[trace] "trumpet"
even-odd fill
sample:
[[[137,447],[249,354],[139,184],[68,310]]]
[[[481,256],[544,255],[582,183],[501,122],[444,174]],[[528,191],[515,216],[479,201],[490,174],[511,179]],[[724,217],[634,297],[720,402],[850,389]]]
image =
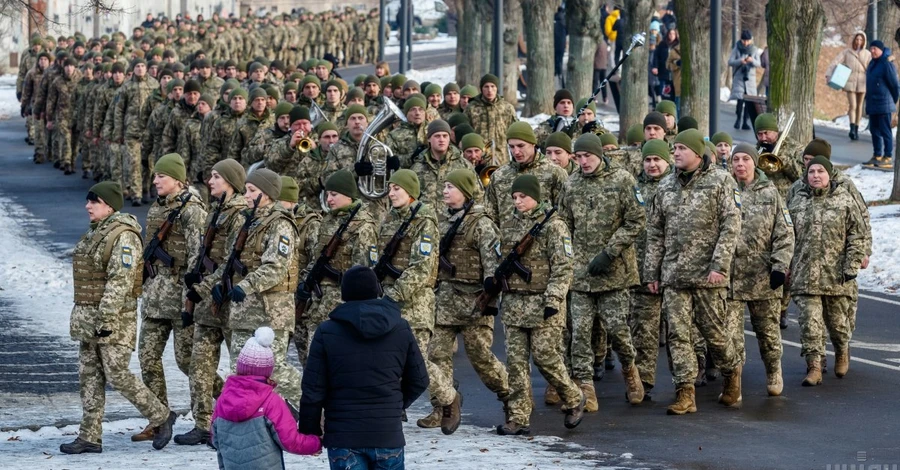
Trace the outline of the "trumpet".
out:
[[[298,151],[305,153],[309,152],[312,148],[314,143],[312,139],[308,136],[304,136],[298,143],[296,147]]]
[[[759,155],[758,162],[758,166],[766,175],[771,175],[779,173],[783,167],[783,162],[778,155],[779,151],[783,144],[795,120],[795,113],[791,113],[789,118],[775,145],[771,151],[766,151],[761,145],[758,150]]]

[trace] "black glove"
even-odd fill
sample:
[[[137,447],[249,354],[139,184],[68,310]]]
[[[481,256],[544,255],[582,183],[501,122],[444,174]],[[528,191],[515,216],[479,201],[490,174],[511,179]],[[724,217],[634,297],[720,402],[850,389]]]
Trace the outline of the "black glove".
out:
[[[770,274],[770,288],[773,290],[777,289],[785,284],[786,280],[786,274],[782,272],[776,271],[772,271]]]
[[[679,59],[675,61],[676,66],[680,67],[681,65],[681,60]]]
[[[391,156],[386,158],[386,168],[390,171],[395,171],[400,169],[400,161],[398,157],[394,156]]]
[[[101,338],[105,338],[110,336],[112,333],[112,331],[104,328],[105,327],[101,327],[100,330],[95,333],[95,337]]]
[[[211,294],[213,299],[216,304],[221,305],[226,300],[224,290],[221,284],[217,284],[211,289]]]
[[[194,319],[192,314],[186,311],[182,311],[181,314],[182,324],[183,328],[187,328],[194,324]]]
[[[16,100],[21,102],[22,98],[22,92],[16,92]]]
[[[202,296],[198,293],[192,288],[189,288],[186,295],[189,300],[195,304],[199,303],[203,300]],[[215,295],[212,296],[215,298]]]
[[[228,295],[234,301],[239,303],[244,301],[246,297],[246,293],[239,286],[235,286]]]
[[[490,316],[495,317],[498,315],[499,311],[497,307],[493,307],[489,306],[481,313],[481,316]]]
[[[199,273],[189,272],[184,276],[184,282],[186,286],[190,289],[196,284],[200,283],[203,279]]]
[[[369,176],[373,174],[374,170],[373,163],[366,161],[357,161],[354,166],[354,170],[357,176]]]
[[[598,125],[597,120],[592,120],[594,121],[590,121],[583,126],[582,130],[582,134],[584,134],[593,133],[593,132]]]
[[[545,321],[555,315],[559,312],[558,309],[550,307],[545,307],[543,316]]]
[[[842,284],[845,284],[856,279],[858,275],[852,274],[848,274],[844,273],[842,277]]]
[[[311,298],[311,294],[306,285],[301,285],[297,290],[295,296],[295,303],[304,303]]]
[[[483,287],[486,293],[490,295],[495,295],[500,293],[501,289],[501,285],[496,282],[495,278],[492,276],[486,278],[483,282]]]
[[[598,276],[603,275],[609,272],[612,263],[612,259],[604,250],[593,258],[588,267],[588,272],[593,276]]]

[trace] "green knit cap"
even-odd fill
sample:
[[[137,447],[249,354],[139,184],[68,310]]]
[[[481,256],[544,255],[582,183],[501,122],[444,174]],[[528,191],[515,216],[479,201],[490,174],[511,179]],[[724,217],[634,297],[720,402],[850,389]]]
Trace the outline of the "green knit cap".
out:
[[[459,93],[460,89],[459,85],[454,82],[450,82],[446,84],[445,84],[442,91],[443,91],[444,96],[445,95],[450,92],[455,92]]]
[[[522,140],[533,145],[538,143],[531,125],[524,121],[518,121],[511,124],[508,128],[506,135],[507,140],[514,139]]]
[[[546,140],[544,146],[545,149],[552,147],[560,148],[569,153],[572,153],[572,141],[569,135],[561,131],[551,133]]]
[[[212,170],[217,172],[236,192],[242,194],[245,192],[246,172],[242,165],[234,159],[229,158],[218,162],[212,167]]]
[[[441,95],[442,93],[442,89],[438,84],[432,83],[431,82],[424,90],[424,94],[426,97],[437,94],[437,95]]]
[[[229,96],[229,101],[235,97],[238,96],[242,97],[246,100],[248,100],[249,96],[248,91],[242,88],[236,88],[231,91],[231,93]]]
[[[402,188],[414,199],[418,199],[420,196],[420,183],[416,173],[408,169],[401,169],[394,172],[388,182],[392,183]]]
[[[293,108],[293,104],[288,102],[281,102],[276,105],[274,112],[274,116],[276,120],[281,116],[285,115],[289,115]]]
[[[321,88],[321,82],[318,78],[317,76],[310,74],[305,76],[304,77],[300,86],[301,89],[305,87],[306,84],[312,83]]]
[[[826,170],[830,176],[834,176],[833,169],[833,165],[829,159],[822,155],[817,155],[810,161],[809,167],[816,164],[822,165]]]
[[[362,86],[364,83],[367,77],[365,74],[359,74],[353,79],[354,86]]]
[[[460,94],[461,96],[465,96],[469,98],[473,98],[477,96],[479,93],[477,88],[476,88],[472,85],[466,85],[460,90]]]
[[[541,202],[541,189],[539,181],[535,175],[529,174],[524,174],[517,177],[512,184],[510,191],[510,195],[520,192],[530,197],[536,201]]]
[[[357,87],[353,87],[347,92],[346,99],[347,102],[354,99],[358,99],[365,100],[365,92],[361,88]]]
[[[120,185],[111,181],[104,181],[94,185],[90,188],[86,200],[95,200],[92,194],[101,199],[115,211],[120,211],[124,204],[123,192]]]
[[[339,193],[356,200],[359,196],[357,182],[354,176],[350,171],[341,169],[335,172],[325,181],[325,190]]]
[[[679,131],[690,129],[699,129],[699,125],[696,119],[691,116],[682,116],[678,121],[676,126]]]
[[[216,97],[215,96],[208,93],[204,93],[206,94],[202,94],[199,101],[202,101],[206,103],[211,108],[215,108],[217,101]]]
[[[499,88],[499,79],[497,76],[490,73],[486,73],[488,74],[483,75],[480,80],[479,87],[482,88],[489,83],[493,84]]]
[[[618,146],[618,140],[614,134],[610,133],[607,133],[600,136],[600,139],[603,146],[614,145]]]
[[[684,145],[691,149],[695,153],[700,156],[704,155],[706,147],[702,133],[696,129],[690,129],[681,132],[676,136],[675,143],[679,143]]]
[[[315,127],[315,132],[320,136],[325,132],[331,130],[340,133],[338,127],[333,123],[329,121],[323,121]]]
[[[592,133],[583,134],[577,138],[574,144],[574,153],[581,152],[585,152],[601,157],[604,155],[603,148],[603,144],[600,137]]]
[[[282,89],[284,95],[286,95],[288,91],[293,91],[298,92],[299,90],[298,84],[292,81],[287,81],[289,82],[285,83]]]
[[[391,87],[395,89],[401,87],[406,83],[407,79],[405,75],[399,74],[395,75],[391,78]]]
[[[704,142],[706,148],[708,152],[707,153],[711,156],[715,156],[717,151],[715,144],[714,144],[710,141],[705,139]]]
[[[453,128],[454,136],[458,142],[462,142],[465,137],[470,134],[475,134],[475,132],[471,125],[467,123],[463,123]],[[484,148],[484,146],[481,147]]]
[[[294,178],[287,176],[281,176],[281,191],[278,200],[287,202],[296,203],[299,201],[299,186]]]
[[[638,124],[634,124],[627,129],[626,136],[626,144],[631,145],[635,143],[640,143],[644,141],[643,125],[639,123]]]
[[[779,131],[778,126],[777,119],[774,114],[768,113],[764,113],[757,116],[754,123],[755,132],[766,131],[772,131],[777,132]]]
[[[574,107],[576,114],[583,107],[587,105],[587,109],[588,109],[595,113],[596,115],[596,102],[591,102],[589,106],[587,103],[589,99],[590,98],[581,98],[576,104],[575,109]]]
[[[667,162],[671,165],[673,161],[670,153],[670,149],[666,141],[658,139],[652,139],[643,144],[642,151],[642,157],[645,158],[648,156],[658,156]]]
[[[353,104],[348,107],[343,113],[343,118],[347,119],[354,114],[360,114],[364,115],[368,119],[367,109],[363,106],[358,104]]]
[[[733,140],[731,136],[727,132],[721,131],[716,133],[712,136],[710,140],[716,145],[724,142],[731,146],[733,145]]]
[[[821,155],[829,159],[831,158],[832,149],[830,143],[824,139],[820,138],[815,138],[806,146],[804,150],[803,155],[810,155],[814,156]]]
[[[739,153],[743,153],[749,155],[756,166],[758,163],[758,153],[756,149],[753,145],[745,143],[741,143],[734,147],[732,152],[732,156]]]
[[[171,153],[165,155],[156,161],[154,168],[154,173],[166,175],[180,182],[186,182],[187,178],[186,174],[186,170],[183,158],[177,153]]]
[[[473,199],[478,185],[477,177],[474,171],[470,169],[458,169],[453,171],[452,171],[445,177],[445,181],[450,183],[462,192],[468,201],[469,200]]]
[[[448,115],[446,120],[451,127],[454,128],[458,125],[465,123],[470,123],[469,119],[464,113],[460,112],[453,112]]]
[[[387,75],[383,77],[379,80],[379,81],[380,86],[382,89],[388,86],[392,86],[392,79],[393,77]]]
[[[266,90],[261,87],[257,87],[250,92],[250,101],[252,101],[259,98],[268,98],[268,94],[267,94]]]
[[[460,149],[464,151],[470,148],[479,148],[483,150],[485,147],[485,143],[483,139],[479,134],[472,132],[464,135],[460,141]]]
[[[676,106],[674,102],[669,100],[661,100],[655,108],[655,111],[665,114],[676,116],[677,112],[676,110]]]
[[[252,184],[271,199],[271,200],[276,201],[281,192],[281,177],[273,171],[265,168],[259,168],[250,173],[247,177],[246,184]]]
[[[426,106],[425,101],[420,98],[416,97],[411,97],[405,101],[403,108],[404,113],[408,113],[413,107],[419,107],[424,110]]]

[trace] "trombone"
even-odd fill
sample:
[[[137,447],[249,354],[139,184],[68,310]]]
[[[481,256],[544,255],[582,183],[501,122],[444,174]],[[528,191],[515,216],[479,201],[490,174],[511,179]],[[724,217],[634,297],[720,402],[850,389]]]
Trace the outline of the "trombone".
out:
[[[758,161],[758,166],[765,174],[770,175],[779,173],[783,167],[783,162],[781,158],[778,154],[795,120],[795,113],[792,112],[786,124],[784,129],[780,134],[779,138],[771,151],[763,151],[766,149],[761,146],[758,149],[759,156]]]

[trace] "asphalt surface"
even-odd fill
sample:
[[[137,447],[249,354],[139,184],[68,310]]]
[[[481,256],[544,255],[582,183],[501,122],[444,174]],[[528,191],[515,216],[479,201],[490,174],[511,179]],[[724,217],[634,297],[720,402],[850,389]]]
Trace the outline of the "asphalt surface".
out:
[[[721,389],[721,379],[697,390],[698,413],[680,417],[666,416],[665,409],[675,397],[663,350],[651,401],[632,407],[625,400],[620,364],[597,384],[600,412],[588,415],[577,429],[569,431],[562,426],[563,414],[541,403],[545,382],[536,369],[531,372],[537,404],[532,418],[532,433],[558,436],[608,455],[608,464],[631,468],[758,469],[781,468],[851,468],[896,468],[900,463],[900,429],[896,409],[900,379],[900,297],[861,292],[857,325],[852,344],[850,373],[843,379],[836,379],[831,371],[821,387],[800,387],[806,366],[799,354],[799,331],[793,306],[790,327],[784,331],[784,396],[772,399],[766,395],[765,376],[748,320],[745,325],[748,362],[743,374],[743,407],[739,410],[725,409],[715,401]],[[0,193],[26,208],[39,223],[23,220],[22,228],[51,252],[65,258],[89,224],[83,208],[84,197],[92,182],[77,175],[68,176],[46,164],[38,166],[31,162],[32,149],[23,143],[24,123],[18,118],[0,123]],[[34,312],[20,312],[0,299],[0,396],[27,394],[48,396],[77,395],[77,369],[75,344],[67,338],[49,337],[38,332],[23,331],[23,319]],[[480,382],[461,349],[456,358],[458,380],[465,398],[463,423],[489,427],[503,422],[501,404]],[[850,143],[844,132],[818,128],[816,133],[832,141],[835,161],[862,162],[871,154],[867,136],[860,142]],[[505,361],[503,329],[497,323],[494,352]],[[423,52],[415,67],[427,68],[446,64],[446,58],[434,57],[431,63]],[[719,118],[729,130],[734,118],[725,109]],[[340,70],[346,75],[371,72],[371,67]],[[144,219],[147,207],[123,209]],[[750,140],[750,132],[738,133],[738,138]]]

